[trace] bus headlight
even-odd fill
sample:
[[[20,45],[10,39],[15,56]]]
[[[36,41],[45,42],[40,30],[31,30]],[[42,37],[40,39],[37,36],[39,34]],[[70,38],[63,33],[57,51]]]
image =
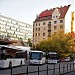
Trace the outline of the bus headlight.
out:
[[[42,64],[42,61],[39,61],[39,64]]]

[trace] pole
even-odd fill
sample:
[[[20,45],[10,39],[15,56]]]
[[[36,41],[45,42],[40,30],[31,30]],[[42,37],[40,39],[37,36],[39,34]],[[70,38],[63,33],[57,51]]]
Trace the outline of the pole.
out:
[[[59,65],[59,75],[60,73],[60,63]]]
[[[39,75],[39,65],[38,67],[38,75]]]
[[[53,75],[55,75],[55,64],[54,66]]]
[[[47,66],[47,75],[48,75],[48,64]]]
[[[28,64],[27,66],[27,75],[28,75]]]

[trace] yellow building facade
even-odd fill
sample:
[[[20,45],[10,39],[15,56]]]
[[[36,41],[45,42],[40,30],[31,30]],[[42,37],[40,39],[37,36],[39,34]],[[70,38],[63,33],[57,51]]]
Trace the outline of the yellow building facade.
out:
[[[71,23],[71,32],[75,32],[75,23],[74,18],[75,14],[74,16],[75,12],[72,12]]]

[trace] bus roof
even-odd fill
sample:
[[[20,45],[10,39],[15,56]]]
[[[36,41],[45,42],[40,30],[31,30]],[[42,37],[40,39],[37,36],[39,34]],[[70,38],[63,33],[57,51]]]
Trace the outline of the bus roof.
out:
[[[3,47],[11,49],[20,50],[20,49],[14,46],[8,45],[0,45],[0,47]]]
[[[30,48],[30,47],[18,46],[14,46],[21,49],[24,51],[31,51]]]
[[[6,45],[0,45],[0,47],[5,47],[6,48],[13,49],[21,51],[30,51],[30,47],[16,46]]]
[[[55,52],[50,52],[47,54],[58,54]]]
[[[30,51],[33,52],[44,52],[42,51],[34,50],[36,51]]]

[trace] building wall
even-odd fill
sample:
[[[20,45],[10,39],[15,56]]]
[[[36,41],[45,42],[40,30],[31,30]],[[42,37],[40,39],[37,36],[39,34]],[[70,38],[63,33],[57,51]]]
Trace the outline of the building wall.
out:
[[[60,30],[63,30],[64,32],[64,33],[72,31],[71,30],[71,11],[67,9],[72,9],[68,7],[71,5],[67,5],[69,6],[64,6],[64,8],[62,7],[60,7],[61,11],[60,9],[59,11],[59,7],[51,9],[52,11],[53,9],[52,15],[51,13],[50,11],[50,13],[51,15],[48,16],[48,14],[47,15],[46,12],[47,14],[48,12],[49,11],[44,11],[45,13],[43,13],[40,15],[44,17],[41,17],[37,17],[35,21],[34,20],[34,25],[33,30],[34,28],[33,36],[34,34],[33,39],[33,44],[35,44],[42,40],[46,39],[52,35],[52,34],[56,33]],[[47,18],[47,17],[51,17],[49,21],[49,19],[44,19],[46,18]],[[35,30],[37,29],[40,28],[40,31]],[[40,33],[40,36],[38,36],[38,33]],[[43,33],[45,33],[45,36],[43,36]],[[45,25],[42,24],[45,22]],[[46,15],[45,17],[44,14],[45,16],[46,13]],[[39,24],[40,22],[40,26]],[[64,9],[64,10],[63,11],[63,9]],[[65,17],[65,15],[66,15],[66,16]],[[40,19],[39,20],[39,18],[40,18]],[[43,20],[42,21],[42,19],[43,19]],[[45,29],[45,30],[44,31],[44,29]]]
[[[52,20],[49,20],[37,22],[34,23],[34,28],[33,26],[34,29],[33,36],[34,34],[33,39],[33,43],[35,44],[42,40],[47,39],[49,37],[53,34],[58,32],[60,30],[64,30],[62,31],[66,30],[64,28],[64,20],[65,19],[59,19],[60,14],[58,10],[56,8],[52,15]],[[63,22],[61,23],[60,24],[60,20],[62,20]],[[54,24],[54,21],[58,22]],[[37,30],[40,28],[40,31]],[[45,25],[42,24],[45,23]],[[45,33],[45,35],[42,34]],[[40,35],[41,36],[38,35],[39,33]],[[50,23],[52,24],[49,24]],[[39,24],[40,24],[40,25],[39,26]]]
[[[0,15],[0,35],[4,37],[9,36],[11,38],[9,39],[19,40],[17,39],[21,38],[25,41],[27,41],[29,37],[30,38],[32,39],[33,31],[33,26],[29,24],[16,20],[2,15]]]
[[[42,40],[46,39],[50,36],[55,33],[59,30],[64,30],[64,19],[52,19],[54,20],[50,20],[44,21],[36,22],[32,25],[34,25],[33,30],[34,28],[33,37],[33,43],[35,44]],[[48,25],[50,21],[51,23],[51,25],[49,27]],[[63,20],[63,23],[60,23],[60,20]],[[54,21],[57,21],[56,25],[55,23],[54,25]],[[54,30],[55,25],[56,27]],[[45,23],[45,25],[42,24]],[[61,25],[61,29],[60,27]],[[39,29],[40,27],[40,31]],[[39,26],[39,24],[40,24],[40,25]],[[45,33],[45,34],[44,35],[44,33]],[[40,34],[40,35],[39,36],[39,34]]]
[[[65,16],[65,33],[71,32],[71,9],[72,9],[70,5],[68,12],[67,10],[67,12]]]
[[[34,23],[34,27],[33,27],[34,29],[33,36],[34,34],[33,39],[34,37],[33,41],[37,43],[42,40],[48,38],[48,22],[44,21],[40,22],[38,22]],[[45,25],[42,24],[45,23]]]
[[[53,13],[52,16],[52,20],[51,31],[51,35],[58,32],[58,30],[63,30],[64,32],[64,19],[65,18],[61,19],[59,19],[60,14],[57,8],[56,8]],[[63,22],[61,23],[60,24],[60,20],[62,20]],[[56,23],[53,22],[57,21],[56,22]]]

